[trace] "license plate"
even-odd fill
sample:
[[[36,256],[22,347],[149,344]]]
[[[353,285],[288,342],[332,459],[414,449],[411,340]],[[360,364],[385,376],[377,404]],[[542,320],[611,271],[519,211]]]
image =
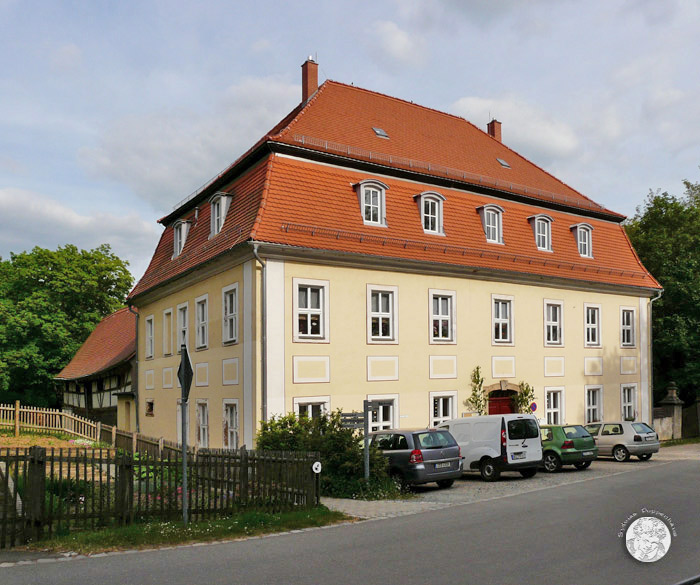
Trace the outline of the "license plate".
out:
[[[512,453],[511,456],[512,460],[514,460],[525,459],[526,455],[524,452],[520,452],[516,453]]]
[[[584,456],[592,456],[593,454],[593,452],[591,451],[585,451],[581,454]]]
[[[443,463],[436,463],[435,465],[435,469],[451,468],[451,463],[449,462],[445,462]]]

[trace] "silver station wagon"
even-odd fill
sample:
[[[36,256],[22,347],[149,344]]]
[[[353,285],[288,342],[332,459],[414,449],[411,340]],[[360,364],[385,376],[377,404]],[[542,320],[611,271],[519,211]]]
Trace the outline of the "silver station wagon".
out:
[[[585,428],[594,439],[598,448],[600,456],[612,456],[617,462],[629,461],[631,454],[643,461],[649,460],[653,454],[659,451],[660,445],[657,433],[646,423],[625,421],[621,422],[585,424]]]
[[[371,444],[377,447],[389,461],[390,474],[404,485],[411,485],[435,482],[442,488],[450,487],[462,474],[462,464],[461,449],[449,431],[440,429],[402,430],[389,429],[370,433]]]

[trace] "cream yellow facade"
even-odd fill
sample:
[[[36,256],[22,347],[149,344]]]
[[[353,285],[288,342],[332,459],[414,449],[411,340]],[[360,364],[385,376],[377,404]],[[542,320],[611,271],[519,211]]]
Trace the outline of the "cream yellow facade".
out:
[[[215,447],[224,446],[224,435],[229,426],[236,435],[237,446],[252,445],[254,431],[253,410],[255,402],[254,387],[258,375],[252,357],[260,352],[255,349],[254,297],[258,278],[253,261],[248,260],[233,266],[219,264],[206,270],[201,280],[201,271],[171,287],[164,287],[148,297],[139,306],[139,430],[142,434],[180,441],[180,409],[181,389],[177,374],[182,359],[178,343],[183,323],[179,320],[182,309],[186,310],[187,346],[194,373],[188,404],[189,431],[188,444]],[[234,336],[230,341],[225,338],[224,329],[227,325],[223,315],[224,293],[236,291]],[[206,302],[206,321],[198,320],[198,303]],[[147,322],[153,320],[153,341],[148,340]],[[206,327],[204,339],[198,339],[198,324]],[[228,408],[237,420],[224,422]]]
[[[264,265],[252,256],[252,246],[248,252],[196,271],[143,297],[139,305],[139,432],[178,441],[180,387],[176,376],[181,357],[177,350],[178,308],[187,307],[188,346],[195,375],[188,406],[189,426],[188,442],[212,447],[235,446],[223,438],[230,425],[231,403],[236,405],[238,445],[252,445],[261,420],[290,412],[313,414],[331,410],[361,410],[365,398],[382,403],[374,426],[426,427],[444,418],[472,415],[464,403],[469,394],[472,369],[480,365],[487,386],[529,383],[535,390],[536,413],[542,422],[583,423],[593,418],[618,419],[624,416],[624,401],[637,420],[651,420],[651,390],[649,382],[649,298],[594,285],[520,282],[510,277],[483,279],[459,272],[442,274],[368,264],[341,265],[333,259],[305,261],[298,253],[262,247]],[[320,336],[300,336],[299,287],[320,292]],[[391,339],[377,340],[372,337],[372,291],[391,295]],[[238,291],[236,342],[223,341],[223,291],[234,285]],[[451,300],[449,340],[434,340],[433,296]],[[510,303],[510,342],[494,341],[494,301]],[[547,345],[545,320],[548,303],[560,306],[560,345]],[[207,299],[207,347],[196,348],[197,300]],[[634,343],[628,348],[621,344],[621,310],[633,314]],[[598,345],[586,344],[586,308],[597,308]],[[596,410],[588,412],[590,391],[598,390]],[[146,321],[152,318],[153,341],[147,341]]]

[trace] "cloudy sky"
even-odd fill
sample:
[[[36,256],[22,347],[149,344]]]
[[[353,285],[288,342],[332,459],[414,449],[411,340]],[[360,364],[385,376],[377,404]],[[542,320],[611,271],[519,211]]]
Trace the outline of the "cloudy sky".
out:
[[[0,0],[0,257],[38,246],[53,248],[70,242],[87,249],[107,241],[118,255],[128,260],[136,279],[144,272],[162,228],[155,221],[230,163],[300,101],[300,66],[309,54],[319,61],[320,77],[350,83],[462,116],[484,129],[492,115],[502,121],[504,142],[585,194],[616,211],[632,216],[651,188],[682,194],[682,180],[700,181],[700,77],[698,73],[700,4],[694,0],[473,0],[231,1],[184,2],[173,0],[70,1]]]

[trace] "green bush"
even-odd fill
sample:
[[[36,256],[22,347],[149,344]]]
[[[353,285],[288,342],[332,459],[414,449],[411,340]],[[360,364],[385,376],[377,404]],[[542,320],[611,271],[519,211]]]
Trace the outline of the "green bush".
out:
[[[342,428],[339,410],[319,418],[298,417],[294,414],[273,418],[269,421],[263,422],[257,437],[257,448],[264,450],[313,451],[320,452],[320,458],[323,468],[321,475],[321,494],[325,496],[370,499],[377,499],[398,496],[399,490],[389,476],[386,458],[375,448],[370,448],[370,477],[367,482],[364,478],[364,456],[362,436],[357,430]]]

